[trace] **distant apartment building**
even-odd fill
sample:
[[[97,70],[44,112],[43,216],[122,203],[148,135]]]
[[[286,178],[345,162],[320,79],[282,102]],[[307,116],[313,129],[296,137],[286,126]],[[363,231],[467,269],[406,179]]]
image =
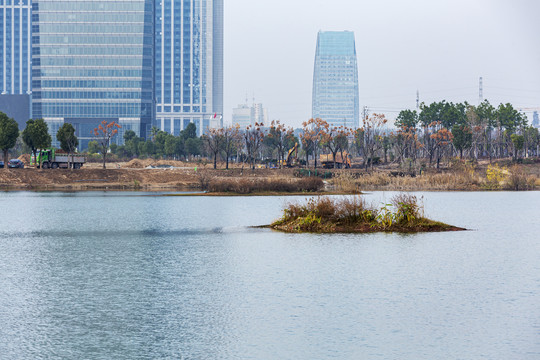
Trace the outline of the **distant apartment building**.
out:
[[[0,0],[0,110],[19,122],[19,128],[24,128],[26,122],[30,117],[31,70],[31,5],[30,0]]]
[[[317,39],[313,80],[312,113],[313,118],[320,118],[326,121],[332,126],[359,127],[359,101],[358,72],[354,33],[349,31],[319,31]]]
[[[533,117],[532,126],[538,128],[540,128],[540,121],[538,111],[534,111],[533,113]]]
[[[155,81],[156,113],[155,126],[164,131],[177,135],[191,122],[195,124],[200,135],[208,129],[222,127],[223,96],[223,0],[163,0],[154,2],[156,7],[155,20]]]
[[[154,0],[108,1],[90,0],[82,1],[34,0],[32,6],[32,106],[34,118],[42,118],[48,123],[54,146],[59,146],[55,136],[58,129],[65,121],[74,125],[81,149],[85,149],[92,138],[92,131],[102,120],[115,121],[122,126],[115,141],[122,142],[124,131],[131,130],[144,138],[152,125],[154,110],[154,91],[153,86],[154,66],[154,37],[153,28]]]
[[[238,105],[238,107],[233,109],[232,118],[232,124],[234,127],[237,123],[240,127],[240,129],[244,129],[248,126],[256,123],[261,124],[268,125],[268,110],[260,103],[255,103],[251,105],[243,104]]]

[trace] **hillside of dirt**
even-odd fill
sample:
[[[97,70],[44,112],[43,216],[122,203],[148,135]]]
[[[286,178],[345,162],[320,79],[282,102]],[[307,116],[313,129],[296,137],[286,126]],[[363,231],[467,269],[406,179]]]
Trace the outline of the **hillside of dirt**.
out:
[[[127,163],[107,164],[107,169],[103,169],[101,164],[93,163],[87,164],[81,169],[72,170],[62,169],[39,169],[28,166],[22,169],[0,169],[0,190],[131,190],[165,191],[170,190],[195,190],[201,188],[201,183],[207,182],[212,178],[228,178],[232,177],[245,178],[262,178],[277,177],[294,178],[294,169],[259,169],[253,170],[238,168],[226,170],[214,170],[207,167],[196,167],[192,164],[184,164],[180,162],[168,161],[141,160],[135,159]]]
[[[25,168],[23,169],[0,169],[0,189],[54,190],[72,190],[113,189],[126,190],[137,189],[156,190],[196,188],[198,183],[196,174],[194,170],[172,169],[107,169],[85,168],[76,170],[58,169],[45,169]]]

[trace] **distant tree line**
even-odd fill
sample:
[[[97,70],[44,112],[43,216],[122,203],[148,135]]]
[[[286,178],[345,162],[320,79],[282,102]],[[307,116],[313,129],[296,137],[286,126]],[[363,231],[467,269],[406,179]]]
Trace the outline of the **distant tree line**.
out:
[[[208,129],[204,135],[198,137],[196,125],[191,123],[176,136],[153,127],[148,139],[141,138],[132,130],[125,131],[122,146],[111,141],[117,135],[120,124],[104,122],[94,130],[94,141],[90,142],[87,150],[88,154],[101,154],[105,166],[107,154],[112,153],[118,160],[146,157],[182,160],[197,160],[208,159],[216,169],[218,160],[225,161],[226,169],[233,159],[253,168],[259,163],[272,163],[276,166],[283,166],[289,151],[295,148],[300,162],[305,166],[318,167],[319,154],[330,154],[336,165],[337,155],[353,154],[361,158],[361,165],[367,169],[378,163],[394,162],[405,168],[420,165],[439,168],[442,160],[457,157],[464,159],[497,159],[510,157],[514,160],[532,156],[540,156],[540,139],[538,129],[528,125],[525,115],[508,103],[495,107],[486,100],[477,106],[443,101],[420,105],[419,111],[403,109],[396,118],[393,131],[388,128],[388,121],[383,114],[374,114],[364,117],[359,128],[332,126],[322,119],[311,119],[303,123],[297,137],[291,127],[287,127],[279,121],[273,121],[268,126],[258,123],[241,130],[238,126],[218,129]],[[44,120],[29,120],[21,134],[15,121],[0,112],[0,148],[6,159],[9,149],[15,148],[35,153],[37,149],[49,147],[52,141]],[[58,130],[57,137],[65,151],[73,153],[78,145],[73,126],[67,123]]]

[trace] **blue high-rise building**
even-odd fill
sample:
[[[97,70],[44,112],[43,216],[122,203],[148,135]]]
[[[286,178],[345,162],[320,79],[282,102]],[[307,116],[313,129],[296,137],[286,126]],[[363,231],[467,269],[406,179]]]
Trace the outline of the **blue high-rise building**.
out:
[[[32,9],[32,105],[34,118],[42,118],[48,123],[50,132],[53,137],[53,145],[58,146],[55,135],[59,127],[65,122],[73,123],[80,142],[80,148],[84,149],[92,138],[91,132],[102,120],[117,121],[122,127],[115,141],[122,142],[123,133],[131,129],[144,138],[152,124],[155,110],[154,95],[154,0],[106,1],[93,0],[79,1],[33,0]]]
[[[30,67],[31,55],[31,7],[30,0],[0,0],[0,82],[1,94],[28,94],[31,90],[31,72]]]
[[[324,32],[320,31],[318,34],[314,70],[312,104],[312,118],[321,118],[333,126],[359,127],[359,104],[358,73],[354,33],[349,31],[334,32],[336,31]]]
[[[31,88],[31,5],[30,0],[0,0],[0,111],[1,111],[16,119],[20,128],[24,128],[24,124],[30,117],[30,107],[29,105]]]
[[[220,127],[222,122],[223,102],[223,0],[156,0],[155,25],[155,49],[156,59],[155,66],[156,126],[162,130],[177,135],[191,122],[197,126],[199,135],[209,128]]]

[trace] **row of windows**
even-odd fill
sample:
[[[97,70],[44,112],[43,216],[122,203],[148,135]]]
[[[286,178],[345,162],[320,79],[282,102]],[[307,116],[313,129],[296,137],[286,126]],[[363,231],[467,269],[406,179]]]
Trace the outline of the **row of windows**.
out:
[[[142,95],[141,91],[126,92],[124,91],[119,92],[115,91],[114,92],[110,91],[52,91],[42,90],[41,93],[41,98],[44,99],[135,99],[133,100],[141,99]]]
[[[17,6],[24,5],[28,5],[30,4],[30,0],[0,0],[0,6],[6,5],[9,6],[13,6],[13,5]]]
[[[113,46],[117,45],[121,46],[126,45],[141,45],[146,40],[151,43],[152,39],[151,35],[143,35],[149,39],[143,39],[141,36],[125,35],[120,35],[116,34],[112,35],[100,34],[94,34],[78,35],[68,34],[64,35],[36,33],[32,38],[32,42],[36,44],[41,44],[41,46],[60,44],[94,45]]]
[[[33,25],[32,30],[35,34],[40,33],[45,34],[49,33],[54,34],[62,33],[69,34],[117,34],[121,33],[130,34],[130,33],[137,34],[141,34],[144,29],[144,23],[123,24],[108,23],[90,24],[85,24],[75,23],[71,24],[63,23],[41,23],[38,25]]]
[[[53,68],[51,67],[35,71],[35,76],[50,77],[75,77],[79,78],[90,77],[94,78],[99,77],[130,77],[139,78],[142,76],[150,77],[152,74],[151,70],[147,70],[143,71],[139,69],[98,69],[100,70],[92,69],[66,68]]]
[[[117,11],[121,12],[128,11],[138,11],[151,10],[152,3],[148,1],[87,1],[83,2],[77,1],[52,1],[54,2],[43,1],[32,4],[34,10],[53,11],[64,11],[75,12],[73,11],[81,12],[86,11],[90,12],[101,11]]]
[[[40,59],[41,66],[69,66],[92,67],[140,67],[142,64],[142,58],[114,58],[110,57],[106,58],[98,58],[82,57],[78,58],[60,57],[45,57]],[[36,55],[34,53],[33,57]]]
[[[151,87],[151,81],[131,80],[116,79],[106,80],[80,80],[82,79],[74,80],[55,80],[41,79],[41,88],[111,88],[111,89],[118,88],[132,88],[139,89],[143,86],[147,88]]]
[[[202,108],[199,106],[168,106],[158,105],[156,111],[159,113],[163,112],[166,113],[174,112],[193,113],[197,113],[206,112],[206,108],[204,105]]]
[[[113,47],[95,47],[69,46],[41,46],[39,50],[41,55],[138,55],[143,56],[143,50],[140,46],[134,47],[127,47],[123,46]],[[144,49],[147,55],[151,57],[151,49]]]
[[[86,13],[76,12],[51,12],[51,13],[40,11],[38,18],[40,23],[61,22],[67,22],[85,23],[83,22],[92,23],[105,23],[126,22],[130,23],[135,22],[151,22],[152,17],[145,16],[145,12],[136,12],[130,11],[118,13],[112,12],[90,12]]]
[[[45,103],[33,102],[33,112],[35,117],[83,117],[139,117],[143,114],[143,110],[140,104],[117,103],[109,104],[108,103],[96,104],[66,103],[65,104],[55,103]]]

